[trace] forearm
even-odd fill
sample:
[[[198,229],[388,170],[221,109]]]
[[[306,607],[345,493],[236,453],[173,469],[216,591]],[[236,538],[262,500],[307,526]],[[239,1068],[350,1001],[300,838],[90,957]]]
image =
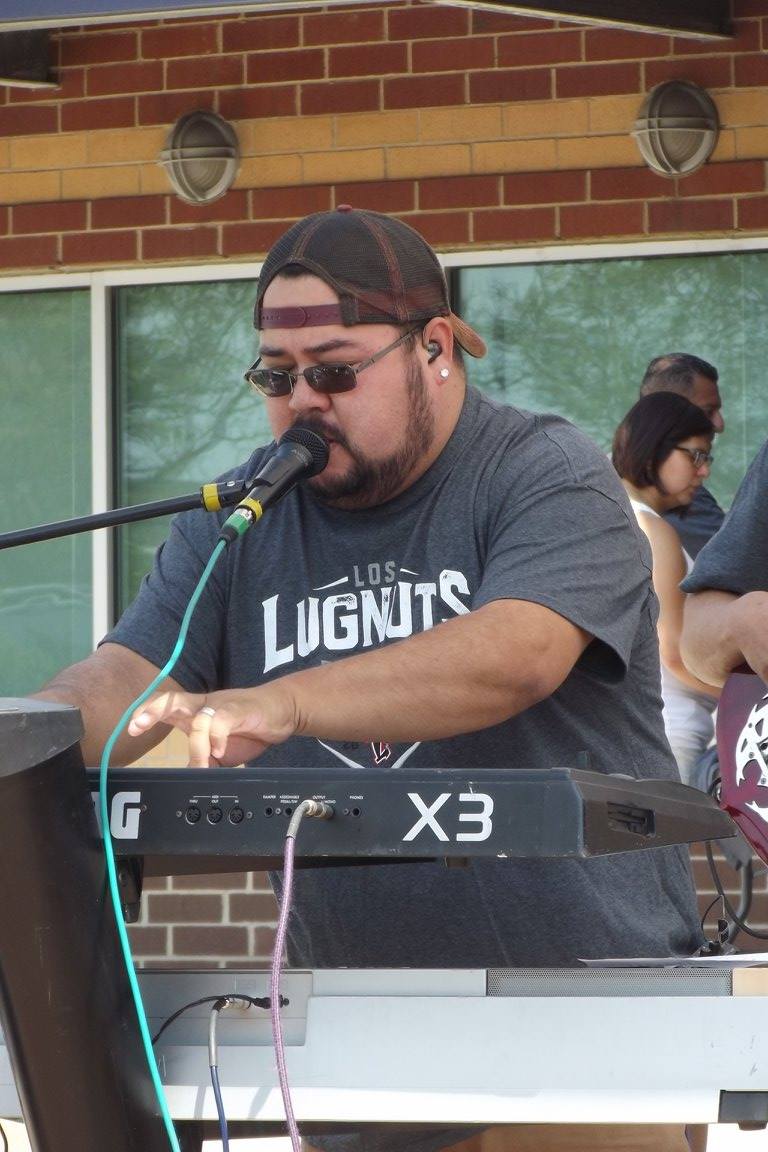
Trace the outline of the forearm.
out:
[[[81,742],[85,763],[92,766],[99,763],[104,746],[118,720],[130,705],[146,688],[157,671],[151,663],[133,653],[114,645],[105,645],[83,661],[66,668],[50,680],[34,696],[78,707],[82,717],[85,731]],[[138,758],[160,741],[168,731],[167,726],[160,726],[138,738],[121,735],[111,757],[114,765],[129,763]],[[174,687],[174,682],[168,679],[165,685]]]
[[[297,733],[325,739],[407,741],[436,739],[486,728],[517,714],[549,695],[566,676],[590,638],[573,628],[572,653],[550,653],[535,626],[535,605],[526,625],[509,617],[500,603],[447,622],[431,630],[385,648],[286,676],[281,683],[294,704]]]
[[[375,651],[294,673],[254,688],[222,690],[207,695],[171,691],[156,696],[131,718],[130,733],[139,736],[165,721],[188,733],[191,765],[236,764],[255,758],[267,748],[297,735],[333,740],[412,742],[444,738],[492,726],[543,700],[558,688],[591,640],[591,636],[551,610],[531,602],[502,600]]]
[[[683,660],[691,672],[713,684],[722,684],[732,669],[745,662],[764,678],[768,673],[768,593],[755,592],[739,597],[727,592],[710,590],[689,596],[686,604],[681,649]]]
[[[674,676],[682,684],[696,692],[711,696],[715,699],[719,698],[720,688],[699,678],[688,669],[678,652],[677,658],[665,659],[662,655],[662,661],[664,665]]]

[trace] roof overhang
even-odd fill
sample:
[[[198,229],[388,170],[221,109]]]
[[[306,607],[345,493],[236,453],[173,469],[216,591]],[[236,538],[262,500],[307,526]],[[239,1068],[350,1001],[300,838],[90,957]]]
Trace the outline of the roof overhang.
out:
[[[437,3],[532,17],[544,17],[593,25],[612,27],[651,33],[661,33],[700,39],[723,39],[732,36],[729,0],[698,0],[695,4],[688,0],[592,0],[556,0],[521,3],[517,0],[433,0]]]
[[[436,0],[437,3],[449,3],[531,17],[545,17],[582,23],[701,38],[723,39],[732,35],[729,0],[624,0],[556,0],[521,3],[517,0]],[[159,19],[190,16],[292,9],[348,3],[369,4],[378,0],[67,0],[3,0],[0,16],[0,31],[13,31],[28,28],[58,28],[62,26]]]

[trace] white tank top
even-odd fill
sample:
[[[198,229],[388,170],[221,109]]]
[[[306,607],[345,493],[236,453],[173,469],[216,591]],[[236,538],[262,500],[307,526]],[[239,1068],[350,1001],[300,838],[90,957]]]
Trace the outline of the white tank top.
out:
[[[718,703],[715,699],[684,684],[661,663],[661,687],[663,703],[663,716],[666,733],[676,759],[683,783],[688,783],[697,760],[710,742],[714,733],[713,714]],[[644,513],[660,518],[660,514],[646,504],[629,498],[635,514]],[[688,573],[693,568],[693,560],[681,545]]]

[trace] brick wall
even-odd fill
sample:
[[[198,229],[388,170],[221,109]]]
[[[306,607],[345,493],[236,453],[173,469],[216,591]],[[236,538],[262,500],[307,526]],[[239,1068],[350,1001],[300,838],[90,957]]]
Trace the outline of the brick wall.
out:
[[[53,35],[58,91],[0,90],[0,274],[258,259],[292,219],[345,202],[398,214],[419,229],[438,249],[489,248],[655,238],[762,235],[768,226],[768,54],[768,0],[734,0],[735,38],[725,42],[704,42],[413,3],[118,25],[63,30]],[[152,962],[245,963],[268,956],[274,907],[261,876],[228,876],[149,883],[141,923],[132,930],[137,951]],[[644,95],[654,84],[676,77],[705,85],[717,103],[722,131],[711,163],[684,180],[660,178],[645,167],[629,133]],[[235,125],[243,158],[234,189],[207,208],[188,206],[173,196],[156,158],[176,117],[195,108],[215,109]],[[703,907],[709,902],[711,885],[697,863]],[[765,883],[756,919],[766,921]]]
[[[398,213],[418,227],[437,248],[487,247],[596,240],[763,232],[768,220],[764,157],[768,148],[768,3],[764,0],[736,0],[734,40],[714,43],[416,4],[194,20],[62,31],[54,36],[59,91],[0,90],[0,264],[3,272],[259,257],[292,217],[347,201]],[[723,128],[713,160],[704,170],[684,180],[668,180],[645,169],[629,132],[644,94],[652,85],[675,76],[705,84],[717,102]],[[170,194],[165,172],[155,163],[170,126],[179,115],[196,107],[215,109],[235,124],[244,156],[234,191],[208,208],[190,207]]]

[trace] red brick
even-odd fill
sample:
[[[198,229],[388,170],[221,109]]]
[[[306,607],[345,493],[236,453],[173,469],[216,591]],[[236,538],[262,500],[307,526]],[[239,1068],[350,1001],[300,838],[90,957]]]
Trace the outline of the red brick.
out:
[[[590,61],[598,60],[611,61],[622,59],[642,59],[669,55],[671,50],[671,38],[667,35],[651,34],[626,30],[603,28],[588,28],[584,35],[585,60]]]
[[[355,11],[348,11],[303,15],[304,44],[309,46],[316,45],[335,45],[349,43],[362,43],[369,44],[385,40],[384,10],[379,9],[367,9]]]
[[[61,112],[61,131],[78,131],[95,129],[132,127],[136,122],[136,106],[134,97],[123,97],[112,99],[84,100],[62,105]]]
[[[314,186],[285,187],[266,189],[252,189],[251,194],[251,215],[254,220],[297,218],[316,212],[330,210],[333,206],[331,200],[331,190],[329,186]]]
[[[556,97],[561,98],[641,92],[640,73],[640,65],[636,63],[618,63],[616,64],[595,64],[556,68]]]
[[[498,62],[500,66],[528,66],[581,60],[581,32],[573,30],[505,35],[498,37]]]
[[[443,105],[465,104],[464,78],[462,74],[439,76],[425,76],[401,77],[384,80],[384,107],[388,109],[409,108],[425,108]]]
[[[93,67],[88,70],[86,78],[86,91],[89,96],[115,95],[133,92],[142,92],[163,90],[163,65],[160,61],[125,64],[118,67],[111,66]]]
[[[185,895],[168,893],[164,894],[150,895],[147,902],[149,918],[153,924],[204,923],[208,924],[221,922],[224,911],[224,904],[222,895],[189,893]]]
[[[348,183],[335,185],[335,204],[347,203],[354,206],[387,213],[401,213],[413,210],[416,204],[416,181],[405,180],[395,181]]]
[[[325,74],[325,52],[320,49],[301,50],[251,54],[247,58],[247,83],[252,84],[280,82],[291,80],[306,80],[323,78]]]
[[[177,926],[172,928],[172,951],[178,956],[247,956],[249,952],[247,927],[221,926],[207,926],[182,927]]]
[[[737,200],[738,228],[753,231],[768,231],[768,195]]]
[[[664,198],[671,194],[674,186],[672,182],[643,166],[642,168],[626,168],[600,169],[592,171],[590,181],[590,196],[592,200],[611,200]]]
[[[91,228],[96,229],[126,227],[139,227],[166,223],[167,207],[167,198],[162,196],[130,197],[110,198],[93,201],[91,207]]]
[[[169,93],[157,93],[142,95],[137,98],[139,125],[172,125],[182,115],[193,109],[200,110],[213,111],[213,98],[210,91],[197,93],[185,91]],[[222,115],[228,115],[222,111]]]
[[[300,24],[298,16],[289,15],[271,16],[267,13],[222,24],[223,50],[227,52],[235,52],[297,47],[300,42]]]
[[[434,39],[441,37],[463,36],[467,34],[469,26],[469,11],[458,8],[448,8],[438,9],[428,5],[410,7],[394,8],[388,11],[388,28],[389,40],[412,40],[424,38]]]
[[[243,84],[243,58],[237,54],[228,56],[199,57],[169,61],[166,66],[166,89],[226,87]]]
[[[222,225],[222,256],[247,255],[255,258],[265,253],[280,236],[285,232],[287,226],[285,222],[255,222],[238,224]]]
[[[768,60],[764,54],[756,53],[739,57],[735,57],[733,62],[734,68],[734,82],[736,86],[764,86],[768,80]]]
[[[730,231],[734,225],[734,203],[730,198],[721,200],[671,200],[649,205],[649,227],[651,232],[681,232],[692,233],[710,231]]]
[[[184,26],[144,28],[141,35],[141,54],[144,59],[169,58],[207,55],[218,52],[218,24],[190,24]]]
[[[440,41],[418,41],[412,45],[412,71],[417,74],[444,71],[466,71],[471,69],[492,68],[495,63],[495,48],[493,39],[488,36]]]
[[[137,59],[138,51],[138,37],[136,31],[125,31],[117,32],[111,30],[78,35],[64,34],[61,39],[61,52],[60,63],[62,67],[77,65],[133,61]]]
[[[133,231],[103,232],[70,234],[62,236],[62,263],[67,264],[114,264],[123,261],[134,261],[137,257],[137,234]]]
[[[496,206],[500,205],[500,193],[499,178],[492,175],[477,175],[421,179],[418,184],[419,198],[419,207],[423,210],[435,210],[465,207]]]
[[[37,134],[52,133],[58,131],[58,110],[56,106],[13,105],[0,108],[0,136],[19,136]]]
[[[500,11],[496,12],[479,10],[472,10],[471,30],[473,34],[482,33],[508,33],[516,30],[524,33],[536,30],[555,30],[555,21],[523,16],[512,16]]]
[[[380,110],[381,104],[380,86],[382,82],[378,80],[359,80],[343,82],[326,82],[314,84],[302,84],[300,91],[300,110],[302,115],[370,111]]]
[[[83,230],[87,227],[87,204],[81,201],[20,204],[13,206],[13,230],[14,234],[42,233]]]
[[[245,921],[252,923],[270,923],[276,920],[278,911],[276,899],[272,894],[256,893],[232,895],[229,902],[229,917],[232,922]]]
[[[759,19],[741,19],[733,21],[734,35],[727,42],[727,53],[760,51],[761,45],[761,31]],[[700,41],[676,36],[673,40],[673,51],[675,55],[710,54],[717,48],[711,41]]]
[[[213,256],[219,254],[219,236],[217,227],[173,228],[147,229],[142,231],[142,247],[141,251],[143,260],[156,260]]]
[[[58,264],[58,238],[53,235],[16,238],[0,238],[0,270],[48,267]]]
[[[9,227],[10,214],[8,208],[0,206],[0,235],[8,233]]]
[[[406,222],[414,228],[433,246],[449,246],[459,244],[468,244],[470,240],[470,216],[468,211],[437,213],[416,213],[407,217]]]
[[[686,80],[708,89],[726,87],[730,87],[732,82],[732,58],[728,56],[714,56],[698,58],[688,58],[676,60],[658,60],[648,61],[644,66],[646,91],[659,84],[671,80]]]
[[[591,237],[604,238],[622,235],[635,235],[642,234],[644,230],[643,203],[627,202],[626,203],[593,205],[591,204],[563,206],[560,211],[560,227],[559,234],[562,239],[577,239]]]
[[[208,891],[213,890],[238,891],[248,889],[248,874],[244,872],[234,872],[230,873],[211,873],[194,876],[174,876],[172,886],[174,891]]]
[[[144,875],[142,886],[142,891],[146,893],[153,892],[170,891],[170,877],[157,877]]]
[[[222,197],[208,204],[193,204],[183,201],[177,197],[172,197],[170,201],[170,224],[193,224],[248,219],[248,194],[246,190],[231,189]]]
[[[552,93],[551,68],[539,68],[537,69],[517,69],[469,73],[470,103],[489,103],[551,99]]]
[[[162,926],[134,925],[129,927],[128,932],[132,950],[136,957],[165,956],[168,951],[168,930]]]
[[[765,169],[765,162],[760,160],[749,160],[729,163],[708,164],[689,176],[682,177],[679,181],[679,193],[683,196],[725,195],[737,193],[762,192],[766,190]]]
[[[545,203],[557,204],[584,200],[586,196],[586,173],[579,171],[532,172],[506,174],[503,183],[503,203],[517,205]]]
[[[526,209],[502,208],[498,209],[474,211],[472,215],[473,225],[473,239],[475,243],[515,243],[536,240],[548,240],[555,237],[555,212],[553,208],[540,208]]]
[[[266,959],[270,959],[273,953],[275,938],[275,931],[272,929],[259,927],[253,934],[253,953],[254,958],[260,957]]]
[[[403,43],[389,44],[355,45],[330,49],[328,71],[329,77],[380,76],[386,74],[397,74],[408,71],[407,46]]]
[[[248,88],[246,87],[224,91],[219,94],[219,110],[226,119],[233,120],[297,115],[299,86],[292,85],[260,85]]]

